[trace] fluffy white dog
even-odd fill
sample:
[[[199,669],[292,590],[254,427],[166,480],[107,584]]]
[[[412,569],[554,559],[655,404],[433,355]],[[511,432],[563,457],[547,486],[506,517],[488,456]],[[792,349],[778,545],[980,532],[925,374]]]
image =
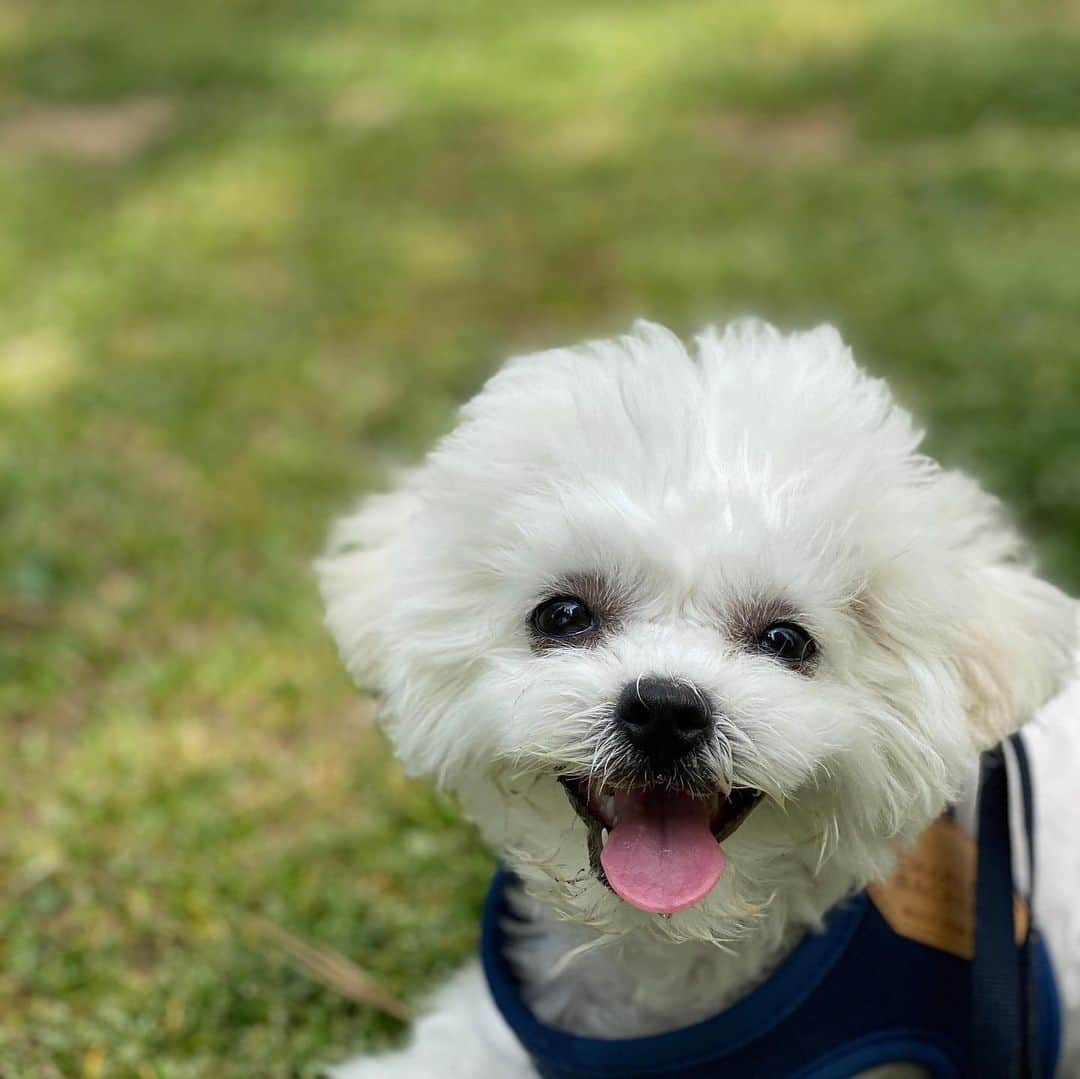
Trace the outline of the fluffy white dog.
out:
[[[1076,604],[1032,574],[997,502],[964,475],[944,470],[918,451],[921,435],[881,382],[862,373],[832,327],[788,336],[755,321],[704,333],[691,351],[661,326],[639,323],[631,336],[511,360],[463,410],[460,425],[391,493],[371,498],[337,525],[319,571],[330,626],[352,675],[382,694],[384,725],[410,773],[431,776],[452,792],[522,883],[509,956],[531,1011],[548,1025],[591,1037],[618,1038],[668,1031],[717,1014],[758,985],[842,897],[891,872],[896,855],[969,788],[978,755],[1050,704],[1028,730],[1037,783],[1041,923],[1053,955],[1066,1010],[1065,1074],[1080,1072],[1080,795],[1080,688],[1065,689],[1075,668]],[[441,990],[404,1051],[342,1065],[338,1077],[525,1076],[536,1072],[494,1006],[476,963]]]

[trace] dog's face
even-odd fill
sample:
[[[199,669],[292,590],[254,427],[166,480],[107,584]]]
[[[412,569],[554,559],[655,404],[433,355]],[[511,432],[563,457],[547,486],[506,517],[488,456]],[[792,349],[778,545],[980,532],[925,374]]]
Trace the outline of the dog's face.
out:
[[[886,871],[897,843],[918,834],[965,780],[976,752],[1018,725],[1056,688],[1070,661],[1074,621],[1068,600],[1016,563],[1017,546],[992,501],[962,476],[942,471],[916,452],[918,436],[883,384],[861,375],[834,330],[785,337],[761,323],[743,323],[699,340],[696,358],[659,327],[641,326],[633,338],[514,360],[465,408],[461,424],[394,493],[372,499],[339,525],[320,571],[331,626],[352,673],[383,693],[385,725],[407,767],[447,785],[535,893],[574,919],[614,931],[640,926],[669,938],[731,939],[770,901],[860,884]]]

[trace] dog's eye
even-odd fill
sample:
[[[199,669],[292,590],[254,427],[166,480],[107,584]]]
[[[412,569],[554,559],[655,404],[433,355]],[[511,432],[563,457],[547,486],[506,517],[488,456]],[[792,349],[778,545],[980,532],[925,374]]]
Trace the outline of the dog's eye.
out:
[[[817,646],[812,637],[801,627],[793,623],[778,623],[768,627],[758,638],[758,646],[762,651],[774,656],[793,668],[801,667],[817,652]]]
[[[562,596],[546,601],[538,606],[532,614],[531,621],[538,633],[545,637],[563,639],[577,636],[586,633],[594,627],[595,621],[593,614],[584,602],[574,597]]]

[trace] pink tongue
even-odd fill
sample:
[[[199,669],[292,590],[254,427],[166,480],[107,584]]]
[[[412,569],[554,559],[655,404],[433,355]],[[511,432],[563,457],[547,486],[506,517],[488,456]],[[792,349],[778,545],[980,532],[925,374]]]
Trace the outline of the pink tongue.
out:
[[[618,820],[601,852],[601,862],[609,884],[620,897],[637,908],[651,913],[670,914],[693,905],[706,896],[723,874],[727,860],[710,829],[710,803],[684,794],[655,790],[616,794],[614,809]]]

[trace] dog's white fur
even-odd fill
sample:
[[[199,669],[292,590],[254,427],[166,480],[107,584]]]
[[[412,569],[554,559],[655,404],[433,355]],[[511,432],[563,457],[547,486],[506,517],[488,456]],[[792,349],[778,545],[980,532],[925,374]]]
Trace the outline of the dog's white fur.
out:
[[[513,359],[464,408],[460,424],[392,493],[371,498],[337,525],[319,572],[331,627],[351,674],[382,694],[384,725],[407,769],[448,787],[525,884],[519,901],[529,923],[511,954],[534,1012],[550,1023],[584,1034],[614,1038],[667,1030],[712,1015],[756,985],[840,897],[889,872],[898,847],[914,839],[970,781],[978,752],[1018,727],[1065,686],[1075,662],[1076,606],[1032,573],[996,502],[962,474],[941,469],[917,451],[921,435],[881,382],[863,374],[832,327],[787,336],[757,321],[703,334],[692,351],[660,326],[639,323],[630,337]],[[667,918],[646,914],[617,899],[589,870],[584,831],[555,777],[565,771],[601,776],[612,761],[611,710],[621,688],[644,674],[691,681],[719,704],[714,781],[757,787],[768,795],[725,847],[730,869],[701,904]],[[1080,877],[1080,691],[1046,711],[1031,739],[1040,787],[1041,909],[1069,1012],[1069,1069],[1080,1069]],[[403,1053],[345,1064],[337,1076],[525,1076],[532,1072],[492,1005],[475,964],[440,992]],[[590,579],[619,605],[619,621],[596,647],[533,648],[527,620],[535,605],[569,580]],[[774,604],[794,613],[820,645],[817,667],[802,675],[740,644],[738,627]]]

